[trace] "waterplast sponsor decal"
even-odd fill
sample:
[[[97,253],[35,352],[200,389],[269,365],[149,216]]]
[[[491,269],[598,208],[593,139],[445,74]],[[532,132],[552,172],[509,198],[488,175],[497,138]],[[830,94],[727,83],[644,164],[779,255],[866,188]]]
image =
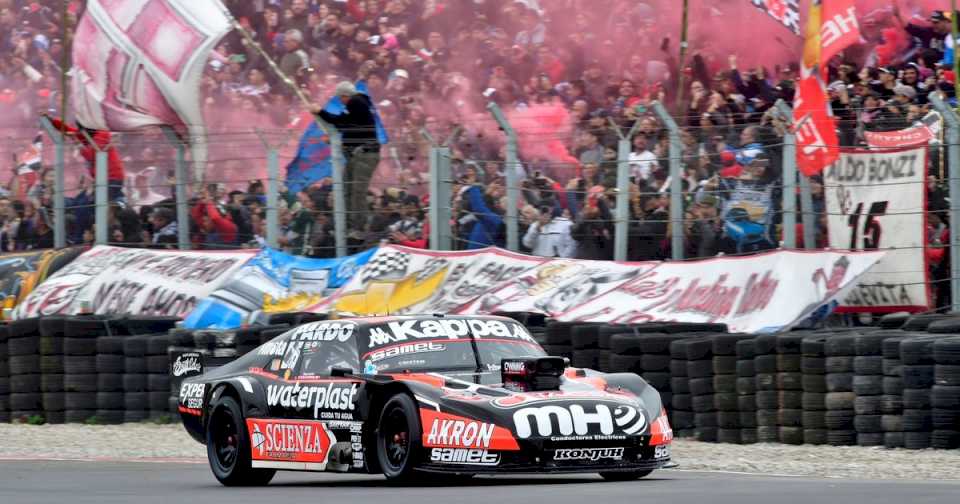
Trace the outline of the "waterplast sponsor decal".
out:
[[[477,465],[494,466],[498,465],[500,460],[500,454],[481,449],[449,448],[433,448],[431,451],[431,462],[442,464]]]
[[[180,404],[191,409],[201,409],[203,405],[203,401],[205,389],[205,385],[201,383],[183,383],[180,388],[179,399]]]
[[[498,320],[468,319],[453,319],[431,320],[420,320],[393,321],[383,326],[378,326],[370,328],[369,343],[370,348],[408,341],[412,339],[439,339],[444,338],[453,340],[470,337],[471,333],[474,338],[501,338],[516,339],[536,343],[532,336],[519,324]]]
[[[322,418],[321,412],[326,410],[353,411],[355,406],[354,402],[358,387],[357,382],[331,382],[325,385],[302,384],[298,383],[286,385],[267,385],[267,405],[273,407],[280,407],[286,409],[302,410],[312,407],[314,418]]]
[[[194,376],[202,373],[203,366],[202,362],[202,354],[198,352],[185,352],[176,355],[171,365],[171,372],[174,377],[185,377]]]
[[[423,430],[423,447],[453,448],[509,450],[519,450],[519,447],[509,430],[494,424],[459,416],[421,408],[420,413]]]
[[[430,341],[432,342],[424,342],[404,344],[376,350],[368,354],[368,359],[373,362],[377,362],[386,359],[403,355],[424,353],[441,352],[446,350],[446,346]]]
[[[322,422],[268,419],[247,419],[248,431],[251,437],[251,458],[255,460],[299,462],[325,465],[330,447],[335,443],[335,437]],[[316,470],[324,467],[315,467]]]
[[[606,459],[613,460],[622,460],[625,448],[619,447],[617,448],[593,448],[571,449],[559,449],[554,451],[554,460],[559,461],[578,461],[582,460],[591,461],[597,461]]]
[[[603,404],[587,405],[574,404],[567,406],[551,405],[518,409],[513,415],[517,436],[524,439],[537,435],[544,437],[600,435],[604,436],[623,435],[632,435],[641,433],[646,425],[645,417],[639,409],[625,405],[615,406],[612,411],[610,406]]]

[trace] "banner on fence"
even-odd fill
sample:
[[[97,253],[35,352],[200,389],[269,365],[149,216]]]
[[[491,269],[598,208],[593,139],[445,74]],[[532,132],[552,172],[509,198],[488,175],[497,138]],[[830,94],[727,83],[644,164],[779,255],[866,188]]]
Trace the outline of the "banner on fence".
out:
[[[217,289],[251,258],[257,253],[252,250],[221,252],[199,252],[134,249],[105,246],[97,246],[81,255],[37,287],[15,309],[13,318],[18,319],[48,315],[72,315],[80,313],[86,308],[96,314],[122,314],[184,316],[194,309],[198,301]]]
[[[0,255],[0,299],[3,303],[3,308],[13,308],[30,294],[34,288],[78,256],[85,249],[82,247],[70,247],[70,248]]]
[[[196,308],[184,319],[184,327],[191,329],[230,329],[239,327],[264,312],[290,312],[299,311],[322,300],[327,290],[337,288],[345,284],[363,267],[377,250],[373,249],[351,256],[334,259],[315,259],[297,256],[271,249],[264,249],[233,275],[221,287],[199,302]]]
[[[883,313],[897,311],[925,311],[931,306],[925,248],[926,242],[926,191],[925,180],[927,160],[925,147],[882,152],[862,151],[844,151],[838,161],[824,171],[824,184],[829,242],[833,248],[856,250],[887,250],[885,258],[867,273],[842,301],[841,310]]]
[[[834,301],[884,255],[881,251],[856,253],[781,251],[741,258],[720,258],[697,262],[667,263],[654,262],[632,263],[538,258],[495,249],[466,252],[434,252],[387,245],[343,288],[308,311],[349,315],[413,314],[430,312],[473,314],[516,311],[539,312],[560,320],[623,323],[652,321],[725,322],[731,331],[758,332],[781,330],[802,321],[820,307]]]
[[[926,116],[909,128],[901,130],[878,132],[865,131],[864,133],[867,144],[871,147],[882,148],[902,148],[928,144],[933,140],[939,138],[941,130],[941,116],[936,112],[930,112]]]

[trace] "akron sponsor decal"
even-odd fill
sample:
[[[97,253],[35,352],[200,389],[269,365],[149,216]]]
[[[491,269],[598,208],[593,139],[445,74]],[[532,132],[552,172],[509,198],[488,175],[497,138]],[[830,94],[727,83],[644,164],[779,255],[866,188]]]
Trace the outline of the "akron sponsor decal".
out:
[[[520,450],[518,444],[508,429],[477,420],[421,408],[420,413],[423,430],[423,447],[479,449],[490,449],[506,451]]]
[[[524,439],[537,435],[543,437],[568,436],[595,436],[633,435],[641,433],[646,425],[645,417],[639,409],[626,405],[615,406],[613,410],[607,404],[595,404],[592,411],[587,411],[584,406],[577,404],[567,406],[551,405],[518,409],[513,415],[517,436]]]
[[[205,385],[201,383],[182,383],[179,395],[180,404],[191,409],[202,409],[205,389]]]
[[[334,437],[323,423],[311,421],[277,420],[269,419],[247,419],[247,425],[251,438],[251,457],[255,460],[281,461],[325,464],[329,450],[335,441]]]
[[[521,325],[498,320],[472,319],[436,319],[417,320],[393,321],[383,326],[371,327],[369,335],[369,348],[388,345],[392,343],[404,342],[413,339],[432,339],[445,338],[453,340],[468,337],[472,334],[476,338],[492,337],[517,339],[534,343],[536,342]]]
[[[278,407],[287,409],[302,410],[312,406],[314,418],[319,418],[322,410],[354,411],[354,400],[359,386],[354,382],[331,382],[326,385],[302,385],[298,382],[290,385],[276,385],[272,384],[267,386],[267,406]]]
[[[449,448],[432,448],[430,461],[434,463],[447,464],[474,465],[497,466],[500,461],[500,454],[481,449]]]
[[[624,452],[624,447],[619,447],[615,448],[593,448],[571,449],[559,449],[554,451],[554,460],[559,461],[588,461],[611,460],[622,460]]]

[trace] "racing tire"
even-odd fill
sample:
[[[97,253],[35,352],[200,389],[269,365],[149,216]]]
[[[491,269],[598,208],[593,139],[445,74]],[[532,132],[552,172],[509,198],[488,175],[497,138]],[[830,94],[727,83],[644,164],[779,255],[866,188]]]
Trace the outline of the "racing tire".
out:
[[[229,396],[222,396],[213,403],[206,431],[206,441],[209,464],[216,479],[225,486],[262,486],[268,484],[275,474],[275,470],[257,469],[251,468],[251,455],[250,438],[244,422],[240,406],[234,398]]]
[[[889,449],[900,448],[904,447],[904,432],[884,432],[884,447]]]
[[[605,481],[619,482],[634,481],[646,477],[654,471],[649,469],[647,470],[616,472],[600,472],[599,474]]]
[[[398,394],[388,400],[381,411],[376,434],[376,454],[381,470],[388,481],[395,482],[410,481],[415,475],[415,463],[422,439],[418,409],[412,398],[405,394]]]
[[[752,360],[756,355],[756,351],[755,338],[751,338],[749,339],[742,339],[736,342],[736,354],[740,360]]]

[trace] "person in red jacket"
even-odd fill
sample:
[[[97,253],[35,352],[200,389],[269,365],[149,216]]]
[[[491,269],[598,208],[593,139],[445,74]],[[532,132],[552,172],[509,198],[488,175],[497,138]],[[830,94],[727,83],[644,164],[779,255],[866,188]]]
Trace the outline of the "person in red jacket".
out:
[[[208,191],[203,196],[191,210],[193,224],[197,226],[198,232],[194,234],[192,241],[197,248],[204,248],[208,249],[229,247],[236,244],[237,227],[229,215],[219,210]]]
[[[116,148],[112,143],[112,134],[108,131],[88,129],[78,123],[78,127],[73,127],[56,118],[48,117],[52,124],[67,137],[71,138],[81,145],[81,154],[88,164],[88,168],[91,178],[96,179],[96,150],[90,143],[86,135],[92,138],[98,149],[106,149],[108,160],[108,200],[114,202],[123,202],[124,167],[120,156]]]

